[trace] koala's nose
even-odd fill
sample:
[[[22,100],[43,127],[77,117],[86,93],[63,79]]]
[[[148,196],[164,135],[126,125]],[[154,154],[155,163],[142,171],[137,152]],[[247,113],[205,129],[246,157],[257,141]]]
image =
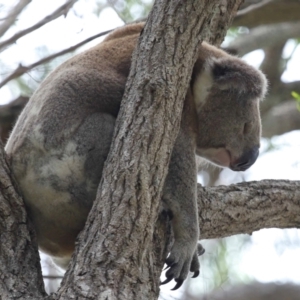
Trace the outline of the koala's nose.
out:
[[[247,151],[244,152],[242,156],[238,159],[231,165],[231,169],[235,171],[244,171],[254,164],[259,154],[259,148],[260,147],[256,146],[251,149]]]

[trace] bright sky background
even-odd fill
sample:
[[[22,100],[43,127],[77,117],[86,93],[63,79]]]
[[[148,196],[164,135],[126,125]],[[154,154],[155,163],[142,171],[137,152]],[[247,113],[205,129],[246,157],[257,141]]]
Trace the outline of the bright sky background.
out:
[[[123,23],[112,9],[107,8],[102,11],[99,18],[90,12],[95,8],[93,0],[86,0],[76,3],[66,18],[61,17],[29,35],[18,40],[16,44],[0,54],[0,60],[10,69],[0,70],[0,74],[9,74],[20,62],[25,65],[32,63],[40,58],[37,54],[37,49],[47,45],[50,52],[56,52],[79,42],[88,37],[100,32],[123,25]],[[252,236],[252,242],[244,253],[238,265],[233,266],[238,270],[260,281],[288,280],[300,283],[300,243],[299,230],[283,230],[274,229],[255,232]],[[300,180],[300,131],[296,131],[271,139],[278,149],[262,154],[255,165],[243,175],[249,180],[274,179],[287,179]],[[61,0],[41,1],[33,0],[24,13],[20,16],[19,21],[14,30],[16,32],[35,23],[65,2]],[[300,80],[300,47],[298,47],[283,76],[284,81]],[[12,82],[6,87],[0,89],[0,104],[4,104],[17,97],[18,93]],[[244,60],[257,67],[263,58],[263,51],[255,51],[246,56]],[[202,267],[200,279],[197,283],[205,287],[205,277],[206,271]],[[279,245],[281,240],[286,240],[287,239],[294,241],[294,247]],[[287,57],[295,45],[292,41],[286,45],[285,53]],[[226,182],[227,177],[231,179],[232,172],[226,169],[222,174],[222,179]],[[32,76],[25,75],[29,85],[38,84]],[[97,39],[79,50],[88,48],[102,39]],[[10,30],[2,40],[14,34]],[[167,285],[162,291],[169,291],[171,285]],[[0,0],[0,4],[7,4],[7,0]],[[267,144],[263,141],[262,151]],[[0,18],[5,14],[0,12]],[[237,182],[241,179],[237,177]]]

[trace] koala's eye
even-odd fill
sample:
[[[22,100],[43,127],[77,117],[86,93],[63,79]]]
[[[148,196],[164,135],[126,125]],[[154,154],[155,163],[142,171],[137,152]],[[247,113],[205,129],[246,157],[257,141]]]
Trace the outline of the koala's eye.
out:
[[[251,127],[251,123],[250,122],[246,122],[244,125],[243,130],[243,134],[246,135],[250,132]]]

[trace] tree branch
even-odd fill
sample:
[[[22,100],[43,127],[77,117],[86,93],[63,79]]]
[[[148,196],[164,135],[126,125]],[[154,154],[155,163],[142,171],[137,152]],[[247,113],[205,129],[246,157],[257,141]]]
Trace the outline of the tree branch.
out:
[[[74,3],[79,0],[67,0],[66,3],[61,6],[57,9],[51,14],[47,16],[34,25],[26,29],[22,30],[15,34],[10,38],[0,43],[0,50],[6,48],[20,38],[37,29],[54,20],[58,18],[63,15],[66,15],[70,9],[74,4]]]
[[[300,130],[300,113],[297,109],[296,102],[295,100],[289,100],[274,106],[262,116],[262,136],[265,137],[270,138],[275,135],[280,135],[293,130]]]
[[[46,63],[58,57],[71,52],[91,41],[102,36],[107,34],[113,30],[108,30],[103,32],[102,32],[92,36],[70,47],[56,53],[52,54],[37,61],[27,66],[24,66],[20,64],[17,69],[16,69],[1,82],[0,83],[0,88],[1,88],[10,81],[17,78],[22,75],[29,71],[38,66]]]
[[[293,91],[300,92],[300,81],[295,81],[293,82],[284,83],[282,82],[277,82],[277,84],[270,86],[272,87],[266,99],[261,104],[260,108],[262,117],[264,117],[271,110],[278,105],[291,99],[291,92]]]
[[[0,25],[0,37],[3,36],[6,31],[12,26],[15,21],[17,17],[23,10],[32,0],[19,0],[19,3],[12,9],[11,10],[8,15],[4,18],[4,22]]]
[[[199,218],[202,239],[207,238],[219,238],[241,233],[246,233],[250,234],[254,231],[264,228],[270,228],[274,227],[281,228],[285,228],[300,227],[300,181],[276,180],[264,180],[257,182],[248,182],[227,186],[223,186],[204,188],[198,185],[198,196]]]
[[[300,81],[296,81],[292,82],[284,83],[284,88],[288,90],[289,95],[290,97],[291,91],[295,91],[299,93],[300,93]]]
[[[298,22],[299,20],[300,2],[297,0],[265,0],[260,3],[250,6],[238,12],[233,22],[232,26],[245,26],[251,28],[261,25],[265,25],[274,23],[293,22]]]
[[[261,70],[266,76],[268,78],[269,88],[274,90],[280,85],[281,81],[281,76],[284,70],[282,62],[282,54],[285,44],[286,40],[277,44],[275,44],[270,47],[265,48],[264,51],[265,55],[260,67]]]
[[[248,53],[257,49],[261,49],[268,48],[274,45],[282,43],[289,39],[294,38],[300,37],[300,22],[294,22],[292,23],[283,23],[263,26],[259,26],[255,28],[250,30],[249,34],[242,35],[233,40],[226,49],[231,52],[237,53],[242,56]]]

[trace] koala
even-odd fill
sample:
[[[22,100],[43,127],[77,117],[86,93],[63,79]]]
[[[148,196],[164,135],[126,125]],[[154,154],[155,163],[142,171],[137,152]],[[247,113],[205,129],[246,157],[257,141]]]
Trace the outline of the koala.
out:
[[[74,250],[76,237],[83,228],[89,212],[92,206],[112,140],[114,128],[130,67],[132,54],[144,24],[139,23],[120,28],[111,33],[98,45],[66,61],[49,75],[35,92],[19,117],[5,148],[11,165],[12,171],[21,189],[29,215],[35,227],[40,250],[51,256],[59,266],[66,268]],[[162,203],[172,217],[172,226],[174,234],[174,243],[166,261],[168,268],[164,284],[173,279],[177,282],[174,289],[179,288],[188,275],[189,271],[194,272],[194,277],[199,274],[198,250],[199,230],[197,211],[196,178],[196,154],[216,165],[229,168],[235,171],[243,171],[250,167],[258,157],[261,131],[259,103],[266,93],[266,80],[263,74],[239,59],[230,55],[215,47],[203,42],[199,50],[185,98],[180,129],[171,157],[163,192]]]

